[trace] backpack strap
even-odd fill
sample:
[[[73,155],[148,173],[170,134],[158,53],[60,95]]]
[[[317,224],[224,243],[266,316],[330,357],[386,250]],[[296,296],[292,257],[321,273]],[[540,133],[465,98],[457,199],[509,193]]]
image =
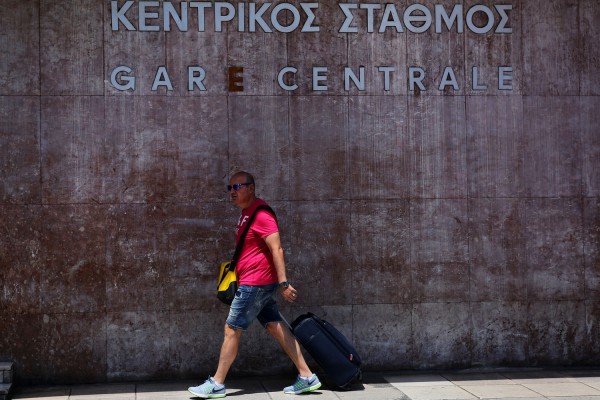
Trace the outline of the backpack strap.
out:
[[[235,252],[230,265],[230,269],[233,270],[238,259],[241,254],[242,249],[247,234],[253,221],[260,210],[264,210],[268,212],[273,215],[273,217],[277,220],[276,214],[271,207],[265,204],[266,205],[259,205],[253,213],[248,222],[236,246]]]

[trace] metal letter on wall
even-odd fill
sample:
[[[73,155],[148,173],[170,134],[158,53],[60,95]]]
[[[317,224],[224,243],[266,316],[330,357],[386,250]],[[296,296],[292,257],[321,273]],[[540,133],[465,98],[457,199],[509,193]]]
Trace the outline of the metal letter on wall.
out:
[[[243,87],[243,67],[228,67],[228,90],[231,92],[243,92],[244,88]]]

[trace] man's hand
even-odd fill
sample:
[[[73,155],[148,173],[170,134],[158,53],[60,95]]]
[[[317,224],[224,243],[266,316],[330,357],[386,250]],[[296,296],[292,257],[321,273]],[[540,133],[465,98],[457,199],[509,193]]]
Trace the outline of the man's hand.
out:
[[[294,289],[292,285],[290,285],[286,288],[281,288],[281,293],[285,300],[291,303],[295,301],[296,300],[298,295],[296,289]]]

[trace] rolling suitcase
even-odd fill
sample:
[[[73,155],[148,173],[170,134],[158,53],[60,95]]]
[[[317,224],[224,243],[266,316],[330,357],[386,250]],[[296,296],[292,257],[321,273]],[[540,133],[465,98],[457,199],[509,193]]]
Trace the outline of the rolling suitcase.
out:
[[[338,388],[345,390],[350,389],[350,385],[356,381],[360,381],[362,374],[360,369],[361,359],[353,346],[342,333],[337,330],[334,326],[311,313],[307,313],[300,316],[288,326],[298,341],[319,365]]]

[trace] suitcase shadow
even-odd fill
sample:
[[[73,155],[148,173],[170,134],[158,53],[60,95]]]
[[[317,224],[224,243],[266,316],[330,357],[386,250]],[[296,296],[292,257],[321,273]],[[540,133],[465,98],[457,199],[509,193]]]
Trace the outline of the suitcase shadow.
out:
[[[321,380],[323,384],[319,390],[323,390],[323,389],[336,392],[345,392],[360,391],[364,391],[365,387],[362,381],[351,382],[348,386],[344,387],[340,387],[336,385],[332,380],[325,376]]]

